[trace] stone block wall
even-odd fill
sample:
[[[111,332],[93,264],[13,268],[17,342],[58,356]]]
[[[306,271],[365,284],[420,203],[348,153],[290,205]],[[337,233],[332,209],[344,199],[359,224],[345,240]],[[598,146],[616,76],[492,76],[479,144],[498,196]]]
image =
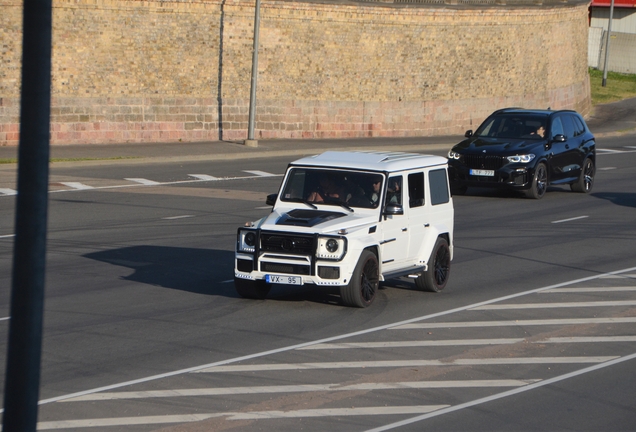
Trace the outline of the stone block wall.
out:
[[[424,136],[456,134],[475,127],[494,109],[507,106],[569,108],[588,114],[591,108],[587,59],[587,2],[576,1],[542,6],[419,6],[372,3],[304,2],[288,0],[262,0],[255,138],[309,138],[385,136]],[[137,0],[54,0],[51,144],[241,140],[247,137],[254,15],[254,0],[222,0],[142,1]],[[0,145],[15,145],[18,141],[22,1],[0,0]]]

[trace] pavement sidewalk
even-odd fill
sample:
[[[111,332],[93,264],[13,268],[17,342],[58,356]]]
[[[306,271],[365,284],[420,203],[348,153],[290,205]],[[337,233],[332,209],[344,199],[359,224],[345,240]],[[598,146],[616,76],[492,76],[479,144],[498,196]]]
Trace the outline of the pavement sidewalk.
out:
[[[444,136],[440,137],[370,138],[335,139],[285,139],[259,140],[258,147],[247,147],[241,142],[218,141],[187,143],[139,143],[75,145],[62,146],[58,145],[51,147],[51,158],[67,160],[66,162],[54,162],[54,166],[69,165],[100,165],[177,162],[236,159],[317,154],[327,150],[381,149],[386,150],[420,152],[449,149],[461,140],[462,136]],[[609,136],[636,134],[636,97],[609,104],[595,106],[593,114],[587,120],[588,125],[597,138]],[[15,159],[17,155],[17,146],[0,147],[0,159]],[[15,169],[15,164],[0,164],[0,170]]]

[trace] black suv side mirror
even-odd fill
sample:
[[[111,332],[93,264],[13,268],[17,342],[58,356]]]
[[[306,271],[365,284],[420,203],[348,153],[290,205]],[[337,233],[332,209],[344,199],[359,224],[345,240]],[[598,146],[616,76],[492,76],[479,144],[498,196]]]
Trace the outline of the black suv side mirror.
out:
[[[276,202],[278,194],[269,194],[271,195],[267,195],[266,201],[266,205],[269,205],[274,206]]]
[[[552,140],[554,142],[564,142],[566,141],[566,137],[562,134],[558,134],[554,136]]]
[[[472,137],[473,133],[473,131],[472,130],[468,130],[466,131],[464,136],[468,138]]]

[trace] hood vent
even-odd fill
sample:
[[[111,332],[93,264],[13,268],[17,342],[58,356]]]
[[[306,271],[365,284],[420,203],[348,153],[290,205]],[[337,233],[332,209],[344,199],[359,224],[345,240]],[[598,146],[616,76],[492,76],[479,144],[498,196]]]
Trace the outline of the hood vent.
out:
[[[336,212],[313,210],[295,209],[281,216],[276,223],[278,225],[286,225],[311,227],[346,215],[340,212]]]

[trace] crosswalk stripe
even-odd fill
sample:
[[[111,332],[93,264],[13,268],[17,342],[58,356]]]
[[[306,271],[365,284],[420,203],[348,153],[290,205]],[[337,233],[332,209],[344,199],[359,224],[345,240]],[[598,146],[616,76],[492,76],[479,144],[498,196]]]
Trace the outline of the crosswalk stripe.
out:
[[[85,190],[94,189],[93,187],[79,182],[60,182],[60,184],[64,185],[73,189],[80,190]]]
[[[636,342],[636,336],[592,336],[588,337],[557,337],[549,338],[543,341],[539,341],[536,343],[591,343],[614,342]]]
[[[143,391],[111,392],[86,395],[62,401],[62,403],[108,400],[183,397],[218,396],[253,394],[265,394],[334,391],[370,391],[377,390],[443,388],[473,388],[512,387],[521,386],[538,381],[538,379],[526,379],[522,380],[508,379],[500,380],[477,380],[433,381],[392,382],[370,383],[362,383],[347,385],[338,383],[269,386],[186,389]]]
[[[156,424],[197,422],[216,417],[227,417],[227,420],[248,420],[294,418],[352,416],[387,415],[422,414],[449,407],[451,405],[423,405],[421,406],[387,406],[371,407],[311,409],[288,411],[269,411],[235,412],[200,414],[172,415],[132,417],[108,418],[41,422],[37,424],[37,430],[52,430],[80,428],[143,425]]]
[[[619,287],[585,287],[563,288],[556,288],[540,292],[539,294],[562,293],[570,293],[593,292],[625,292],[636,291],[636,286],[623,286]]]
[[[624,301],[604,301],[582,302],[572,302],[550,303],[537,303],[515,304],[495,304],[479,306],[469,310],[495,310],[518,309],[533,309],[562,308],[585,307],[598,307],[621,306],[632,306],[636,305],[636,300],[626,300]]]
[[[299,348],[299,350],[313,350],[336,349],[376,348],[389,348],[412,347],[439,346],[454,346],[477,345],[498,345],[519,343],[526,340],[523,338],[504,338],[500,339],[480,339],[448,340],[408,341],[369,342],[335,343],[330,343],[318,344]]]
[[[145,185],[158,185],[162,183],[160,183],[152,180],[141,178],[126,178],[123,180],[133,181],[131,182],[139,183]]]
[[[562,325],[595,324],[609,324],[632,323],[636,323],[636,317],[609,317],[607,318],[585,318],[563,319],[526,320],[489,321],[455,322],[427,323],[413,323],[396,326],[389,329],[393,330],[418,329],[451,328],[488,327],[523,326]]]
[[[495,358],[473,359],[457,359],[449,361],[433,360],[409,360],[375,361],[333,362],[299,363],[260,364],[250,365],[235,365],[217,366],[196,371],[194,373],[250,372],[267,371],[301,370],[318,369],[377,368],[421,367],[430,366],[484,365],[540,364],[562,364],[585,363],[596,363],[608,361],[617,357],[615,356],[592,356],[590,357],[541,357],[519,358]]]

